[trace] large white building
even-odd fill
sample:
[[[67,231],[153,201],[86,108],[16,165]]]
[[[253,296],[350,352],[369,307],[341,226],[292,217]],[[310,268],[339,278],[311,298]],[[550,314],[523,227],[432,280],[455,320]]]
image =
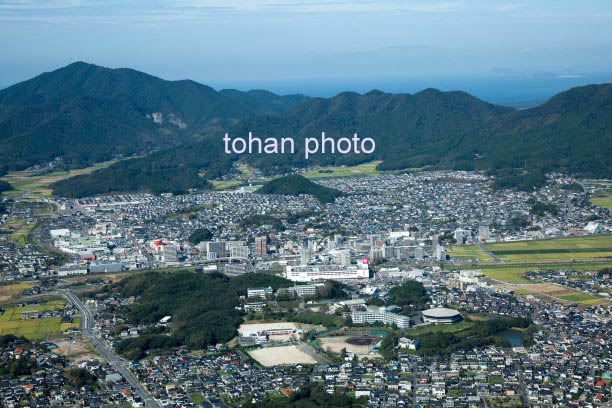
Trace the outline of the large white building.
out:
[[[298,282],[307,282],[319,280],[326,280],[331,279],[335,280],[356,279],[369,279],[369,269],[367,260],[363,260],[355,264],[346,266],[342,265],[313,265],[285,266],[285,278]]]
[[[433,323],[452,324],[462,320],[462,315],[457,310],[441,307],[424,310],[421,312],[423,319],[424,323]]]
[[[378,322],[391,325],[396,324],[398,328],[403,329],[410,327],[410,317],[387,311],[385,307],[370,306],[366,311],[353,311],[351,315],[352,320],[354,324],[372,323],[376,323]]]

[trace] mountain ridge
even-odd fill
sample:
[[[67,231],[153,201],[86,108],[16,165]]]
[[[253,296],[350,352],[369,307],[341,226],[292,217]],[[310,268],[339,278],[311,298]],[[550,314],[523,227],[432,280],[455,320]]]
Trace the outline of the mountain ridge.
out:
[[[299,94],[280,96],[264,90],[239,91],[234,89],[216,90],[191,80],[168,81],[127,68],[113,69],[78,62],[0,91],[0,140],[6,148],[0,151],[0,159],[14,171],[62,157],[67,167],[77,167],[112,158],[138,154],[146,156],[122,161],[90,174],[60,181],[53,186],[56,194],[75,196],[132,190],[158,192],[168,191],[185,192],[192,188],[210,188],[208,181],[232,172],[233,163],[240,159],[269,174],[281,174],[312,165],[352,165],[380,159],[379,170],[434,168],[490,171],[497,173],[526,169],[540,174],[552,170],[592,177],[612,177],[612,83],[573,88],[558,94],[539,106],[522,110],[491,104],[462,91],[445,92],[431,88],[412,94],[391,94],[375,89],[363,94],[347,91],[330,98],[312,98]],[[359,136],[375,138],[377,147],[373,154],[315,154],[305,159],[302,140],[307,137],[319,138],[323,131],[331,138]],[[247,137],[249,132],[260,139],[290,137],[296,138],[296,154],[255,154],[238,156],[224,153],[222,138],[226,132],[232,137]],[[150,161],[156,162],[157,173],[152,175]],[[130,177],[131,183],[120,183],[121,177]]]
[[[80,167],[113,158],[117,155],[147,154],[152,150],[170,147],[198,139],[212,132],[224,129],[251,115],[279,114],[308,98],[300,95],[281,96],[270,93],[264,98],[237,91],[230,97],[207,86],[191,80],[169,81],[128,68],[112,69],[82,62],[77,62],[0,90],[0,131],[0,138],[9,148],[0,153],[0,161],[12,162],[11,169],[20,170],[36,164],[42,164],[62,155],[65,159],[68,167]],[[54,145],[47,145],[45,151],[36,151],[29,157],[17,145],[34,145],[42,138],[41,134],[55,141]],[[99,114],[94,125],[88,116],[79,115],[78,103],[81,98],[87,98],[88,106]],[[49,123],[44,120],[34,124],[24,119],[25,114],[35,109],[44,112],[45,117],[58,119]],[[98,143],[92,146],[79,143],[86,133]],[[17,122],[14,117],[21,114],[22,120]],[[105,121],[104,113],[114,119]],[[57,118],[59,114],[64,115],[64,121]],[[258,100],[249,104],[249,98]]]

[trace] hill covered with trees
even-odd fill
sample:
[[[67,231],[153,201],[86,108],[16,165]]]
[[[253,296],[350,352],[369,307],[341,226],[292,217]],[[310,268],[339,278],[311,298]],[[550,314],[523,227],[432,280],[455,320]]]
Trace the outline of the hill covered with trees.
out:
[[[261,194],[275,194],[297,196],[301,194],[309,194],[315,197],[322,203],[326,203],[333,202],[335,198],[342,196],[344,194],[338,190],[319,185],[300,175],[291,175],[279,178],[270,181],[263,185],[257,192]]]
[[[224,130],[251,115],[274,115],[282,113],[308,98],[302,95],[279,96],[265,91],[242,92],[234,90],[219,92],[210,87],[190,80],[168,81],[131,69],[112,69],[76,61],[67,66],[0,90],[0,140],[4,148],[0,152],[0,163],[7,164],[11,170],[20,170],[36,164],[42,164],[60,157],[67,168],[82,167],[123,155],[144,154],[198,139],[203,135]]]
[[[236,334],[236,328],[244,321],[236,308],[239,304],[239,295],[246,295],[248,287],[271,287],[275,289],[292,286],[293,282],[271,274],[252,273],[230,278],[220,273],[200,273],[182,271],[170,273],[150,272],[128,277],[106,289],[111,292],[116,290],[123,297],[138,296],[139,300],[128,309],[124,316],[133,324],[154,324],[165,316],[172,316],[172,330],[170,335],[152,332],[135,338],[122,340],[117,347],[118,352],[131,359],[143,358],[147,350],[162,349],[184,344],[193,349],[200,349],[217,343],[230,341]]]

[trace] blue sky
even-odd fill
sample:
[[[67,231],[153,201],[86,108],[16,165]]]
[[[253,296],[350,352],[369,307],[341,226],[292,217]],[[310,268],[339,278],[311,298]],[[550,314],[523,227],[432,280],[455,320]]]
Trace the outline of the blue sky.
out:
[[[265,88],[280,92],[302,91],[309,94],[328,95],[344,89],[363,91],[374,88],[392,91],[413,91],[431,86],[450,89],[465,89],[490,99],[496,99],[491,87],[500,84],[497,99],[537,98],[568,87],[585,83],[612,81],[612,3],[608,0],[507,0],[364,0],[358,1],[278,0],[0,0],[0,86],[6,86],[78,60],[111,67],[130,67],[169,79],[190,78],[216,87]]]

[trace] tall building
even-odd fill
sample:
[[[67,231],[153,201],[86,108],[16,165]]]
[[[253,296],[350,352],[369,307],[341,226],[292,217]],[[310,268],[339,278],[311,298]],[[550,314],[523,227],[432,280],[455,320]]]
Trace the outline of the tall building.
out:
[[[312,250],[309,248],[301,248],[300,251],[300,259],[301,265],[306,265],[309,263],[312,256]]]
[[[489,226],[487,225],[483,225],[479,227],[479,239],[482,240],[487,239],[490,237],[490,233]]]
[[[434,235],[432,239],[432,250],[435,254],[436,253],[439,245],[439,237],[438,235]]]
[[[419,260],[423,260],[424,258],[424,248],[420,246],[419,246],[415,248],[415,259]]]
[[[227,252],[226,249],[226,241],[210,241],[206,243],[206,250],[208,254],[215,253],[217,258],[224,257],[225,257]]]
[[[437,260],[442,261],[446,260],[446,252],[443,246],[438,246],[436,249],[435,255]]]
[[[381,248],[374,247],[373,249],[372,247],[369,253],[370,261],[373,264],[377,264],[383,261],[383,252]]]
[[[261,256],[266,255],[268,251],[267,246],[267,239],[266,235],[261,237],[257,237],[255,240],[256,251],[256,255]]]
[[[462,229],[456,229],[454,233],[454,237],[457,243],[459,244],[463,244],[466,242],[467,236],[467,231]]]
[[[351,263],[351,259],[350,250],[346,249],[339,252],[339,261],[340,265],[345,266],[349,266]]]
[[[178,258],[177,247],[172,245],[167,245],[163,247],[163,252],[164,262],[168,263],[171,262],[177,262]]]
[[[230,257],[233,258],[248,258],[249,254],[249,248],[246,246],[235,246],[231,248],[230,249]]]

